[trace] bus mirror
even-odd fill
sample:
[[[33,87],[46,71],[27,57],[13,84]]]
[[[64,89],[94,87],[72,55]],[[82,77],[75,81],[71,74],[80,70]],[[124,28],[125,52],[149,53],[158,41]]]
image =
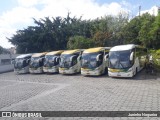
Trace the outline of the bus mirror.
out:
[[[107,60],[109,56],[110,55],[106,54],[104,59],[105,59],[106,62]]]
[[[130,61],[133,61],[133,57],[134,53],[133,51],[130,55]]]
[[[72,55],[70,58],[70,61],[72,61],[73,57]]]
[[[72,61],[75,56],[76,55],[74,55],[70,57],[70,61]]]
[[[81,60],[81,56],[78,56],[77,61],[80,61]]]
[[[96,61],[99,61],[99,58],[101,54],[98,54],[96,58]]]
[[[15,64],[17,62],[15,60],[11,60],[11,64]]]
[[[59,62],[60,58],[61,57],[56,57],[56,62]]]
[[[25,62],[30,63],[30,59],[26,59],[28,60]]]
[[[59,61],[60,63],[62,58],[60,57],[59,57]]]

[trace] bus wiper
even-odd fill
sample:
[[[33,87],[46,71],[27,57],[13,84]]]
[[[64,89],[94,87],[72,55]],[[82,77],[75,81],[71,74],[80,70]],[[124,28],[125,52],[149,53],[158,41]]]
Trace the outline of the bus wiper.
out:
[[[84,62],[84,64],[88,64],[90,62],[88,60]]]
[[[119,63],[124,70],[124,67],[120,61],[119,59]]]
[[[115,66],[114,68],[109,58],[109,63],[108,67],[109,67],[113,69],[115,68]]]

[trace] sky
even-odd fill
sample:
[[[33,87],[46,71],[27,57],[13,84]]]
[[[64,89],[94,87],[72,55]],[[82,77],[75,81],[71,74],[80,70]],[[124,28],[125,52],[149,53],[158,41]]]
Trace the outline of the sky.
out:
[[[0,46],[7,48],[13,47],[13,45],[5,38],[10,38],[15,34],[17,30],[21,30],[26,28],[29,26],[34,26],[33,19],[34,18],[38,20],[38,19],[46,17],[58,17],[56,16],[66,17],[67,13],[69,12],[71,13],[71,17],[74,16],[78,17],[82,16],[82,19],[95,19],[95,18],[107,15],[116,15],[122,12],[128,13],[130,17],[131,18],[138,15],[139,11],[139,6],[141,6],[141,14],[148,12],[155,15],[157,14],[157,7],[160,6],[160,0],[3,0],[3,3],[1,0],[0,9]]]

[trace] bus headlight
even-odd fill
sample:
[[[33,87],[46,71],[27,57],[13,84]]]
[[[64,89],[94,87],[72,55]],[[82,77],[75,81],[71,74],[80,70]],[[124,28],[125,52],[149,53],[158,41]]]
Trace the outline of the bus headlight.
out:
[[[100,70],[100,67],[99,67],[94,70]]]
[[[134,69],[130,68],[129,67],[128,72],[130,72]]]
[[[73,67],[70,67],[70,69],[73,69]]]

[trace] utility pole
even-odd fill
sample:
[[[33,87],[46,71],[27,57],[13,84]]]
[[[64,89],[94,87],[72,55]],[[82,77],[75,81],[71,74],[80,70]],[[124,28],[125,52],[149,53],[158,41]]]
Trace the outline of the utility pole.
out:
[[[141,8],[141,4],[139,7],[139,18],[140,16]]]

